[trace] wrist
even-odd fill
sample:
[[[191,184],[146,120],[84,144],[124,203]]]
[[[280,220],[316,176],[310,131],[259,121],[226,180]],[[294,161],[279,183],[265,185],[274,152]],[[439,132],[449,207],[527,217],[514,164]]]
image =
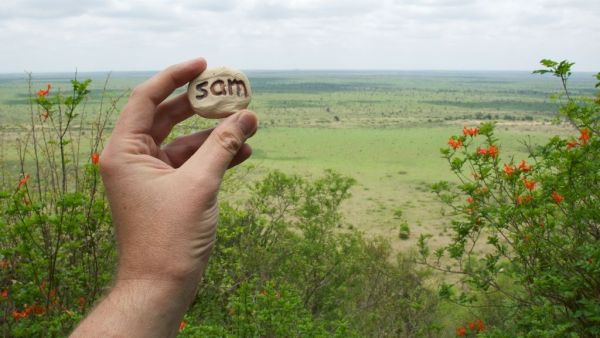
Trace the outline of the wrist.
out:
[[[150,255],[129,254],[120,252],[116,281],[154,281],[158,283],[182,285],[193,285],[194,287],[199,283],[206,268],[214,245],[214,239],[207,245],[203,246],[202,254],[190,255],[184,249],[184,253],[176,252],[161,257]]]
[[[108,294],[94,310],[87,320],[75,330],[72,337],[93,337],[110,336],[145,337],[174,337],[177,333],[178,326],[194,297],[197,284],[184,283],[167,280],[127,279],[119,279]]]

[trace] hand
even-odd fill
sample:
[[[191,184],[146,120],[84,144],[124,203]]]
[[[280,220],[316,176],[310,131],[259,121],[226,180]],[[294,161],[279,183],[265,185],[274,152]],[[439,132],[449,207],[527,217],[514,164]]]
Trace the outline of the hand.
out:
[[[102,304],[93,312],[102,311],[99,319],[107,326],[114,325],[101,318],[108,315],[107,310],[130,306],[121,303],[123,299],[141,311],[151,310],[170,313],[152,313],[141,319],[140,325],[148,329],[153,318],[161,322],[171,322],[165,327],[155,327],[148,331],[127,331],[126,336],[166,335],[175,333],[179,321],[194,295],[196,287],[206,266],[214,242],[218,215],[217,196],[225,170],[242,162],[251,155],[251,147],[243,142],[257,130],[257,115],[248,111],[239,112],[223,120],[216,128],[178,138],[165,146],[160,147],[174,125],[194,115],[185,93],[170,100],[165,101],[174,90],[190,81],[206,68],[206,62],[201,58],[170,67],[136,88],[128,101],[100,158],[100,166],[116,229],[119,258],[115,288]],[[131,328],[136,319],[129,318],[125,324]],[[86,322],[94,320],[88,318],[75,333],[86,327]],[[135,296],[140,296],[144,299],[136,303]],[[80,331],[89,335],[95,331]],[[119,335],[123,332],[108,331]],[[168,308],[157,310],[157,306]]]

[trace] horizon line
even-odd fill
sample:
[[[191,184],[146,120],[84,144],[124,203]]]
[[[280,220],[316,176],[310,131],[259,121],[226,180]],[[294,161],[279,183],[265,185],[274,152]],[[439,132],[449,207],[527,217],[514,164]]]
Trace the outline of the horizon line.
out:
[[[491,72],[495,73],[526,72],[532,73],[534,70],[514,69],[374,69],[353,69],[333,68],[329,69],[325,68],[300,68],[278,69],[244,68],[239,68],[246,72]],[[79,73],[83,74],[90,73],[102,73],[106,74],[111,73],[157,73],[162,70],[89,70],[81,71],[76,69],[74,70],[66,71],[62,70],[56,71],[41,71],[39,72],[24,70],[20,72],[12,71],[0,71],[0,75],[42,74],[43,75],[75,73]],[[594,74],[598,73],[597,71],[585,70],[576,70],[572,73],[589,73]]]

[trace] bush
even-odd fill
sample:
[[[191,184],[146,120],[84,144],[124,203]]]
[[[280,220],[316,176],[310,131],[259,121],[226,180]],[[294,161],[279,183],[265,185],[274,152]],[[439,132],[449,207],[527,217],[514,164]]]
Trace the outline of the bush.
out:
[[[410,228],[407,222],[405,220],[400,226],[399,234],[399,238],[405,240],[409,238],[410,236]]]
[[[348,197],[353,180],[332,172],[312,182],[276,171],[269,174],[252,188],[248,204],[241,211],[225,203],[222,210],[217,243],[197,299],[188,316],[193,327],[218,327],[227,335],[238,336],[239,331],[248,336],[415,336],[433,336],[437,330],[435,313],[437,298],[424,284],[428,275],[416,268],[412,259],[399,255],[397,263],[391,263],[392,252],[389,243],[384,239],[367,240],[357,231],[338,232],[337,226],[342,220],[339,210],[340,203]]]
[[[104,291],[104,287],[110,281],[115,262],[115,255],[110,214],[98,173],[98,148],[108,119],[114,111],[114,105],[88,120],[84,110],[78,106],[88,98],[90,81],[72,80],[72,95],[66,95],[49,87],[39,90],[32,99],[30,124],[17,140],[18,165],[14,171],[1,173],[4,177],[13,178],[0,189],[0,264],[0,320],[3,336],[56,336],[69,332],[85,312]],[[84,122],[92,137],[83,136],[84,128],[74,129],[72,125]],[[84,139],[90,144],[86,147],[82,144]]]
[[[463,135],[452,137],[449,141],[450,148],[441,151],[461,183],[457,187],[445,181],[433,186],[435,193],[454,210],[453,230],[454,234],[452,243],[430,255],[425,238],[420,239],[420,251],[424,262],[442,270],[450,270],[430,260],[432,255],[438,263],[443,256],[456,261],[458,268],[451,271],[462,275],[459,285],[442,285],[441,294],[451,301],[467,305],[491,305],[490,299],[495,299],[495,306],[501,318],[487,336],[572,337],[600,336],[600,159],[600,93],[596,99],[570,96],[567,84],[573,64],[566,61],[558,62],[543,60],[545,68],[535,73],[549,73],[561,79],[564,90],[560,113],[578,130],[578,135],[566,138],[555,137],[543,146],[528,145],[530,159],[503,161],[500,156],[502,148],[494,134],[494,124],[483,124],[478,128],[464,128]],[[483,250],[487,254],[478,254],[476,249]]]

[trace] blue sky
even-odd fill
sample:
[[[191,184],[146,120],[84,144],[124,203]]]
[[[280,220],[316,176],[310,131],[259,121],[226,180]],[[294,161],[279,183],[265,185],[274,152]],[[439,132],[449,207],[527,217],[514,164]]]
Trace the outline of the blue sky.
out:
[[[210,65],[228,65],[244,69],[389,69],[408,70],[433,69],[456,70],[534,70],[540,58],[568,59],[576,62],[575,70],[600,71],[600,0],[590,0],[285,0],[281,1],[233,0],[0,0],[0,72],[38,72],[71,71],[77,68],[81,71],[156,70],[177,62],[198,56],[206,57]]]

